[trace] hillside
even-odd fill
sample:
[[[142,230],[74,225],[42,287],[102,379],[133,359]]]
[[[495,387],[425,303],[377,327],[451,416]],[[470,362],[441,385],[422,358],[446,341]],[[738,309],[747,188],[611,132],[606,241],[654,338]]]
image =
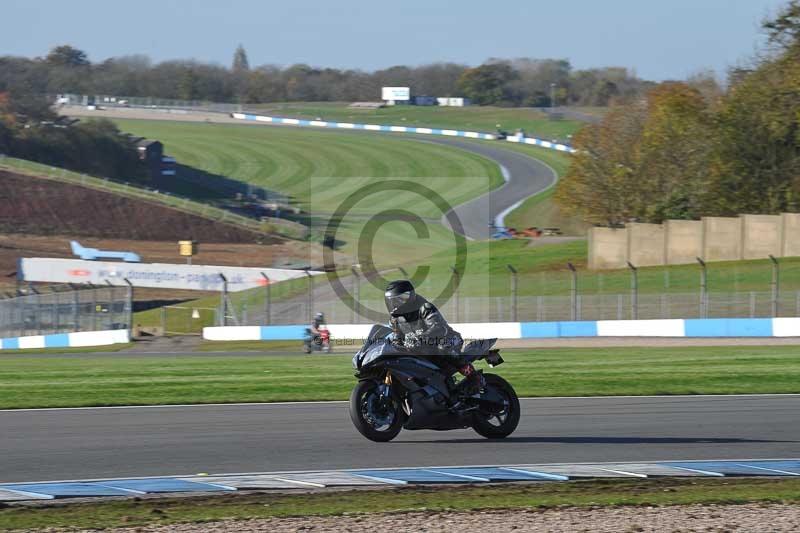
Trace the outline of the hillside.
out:
[[[252,243],[276,244],[283,239],[219,222],[161,205],[73,184],[36,178],[31,176],[0,170],[0,233],[21,233],[38,235],[71,234],[90,237],[119,238],[142,240],[174,240],[197,238],[207,242]]]

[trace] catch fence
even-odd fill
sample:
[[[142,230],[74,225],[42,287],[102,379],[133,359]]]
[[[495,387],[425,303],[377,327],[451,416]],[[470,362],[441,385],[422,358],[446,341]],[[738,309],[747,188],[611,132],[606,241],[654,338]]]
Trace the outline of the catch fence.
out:
[[[55,286],[26,295],[0,300],[0,338],[86,331],[129,329],[131,321],[132,299],[131,289],[127,287],[108,287],[81,288],[65,286]]]

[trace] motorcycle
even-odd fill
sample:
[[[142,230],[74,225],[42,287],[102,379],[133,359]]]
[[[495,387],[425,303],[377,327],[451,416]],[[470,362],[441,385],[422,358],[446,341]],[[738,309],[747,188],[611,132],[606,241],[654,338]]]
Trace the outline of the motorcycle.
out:
[[[317,335],[312,334],[311,328],[305,328],[304,345],[304,349],[305,353],[309,354],[313,351],[322,351],[328,354],[331,350],[330,339],[330,333],[328,329],[325,325],[322,325],[318,328],[319,334]]]
[[[397,436],[401,430],[452,430],[472,427],[479,435],[492,439],[505,438],[516,430],[520,417],[520,405],[516,392],[508,382],[496,374],[483,374],[484,386],[478,394],[469,394],[462,381],[456,382],[454,376],[461,365],[484,360],[493,368],[504,362],[497,349],[491,349],[498,339],[491,339],[474,341],[465,346],[459,357],[421,355],[392,343],[392,330],[386,326],[374,325],[365,343],[352,359],[358,381],[351,394],[349,405],[350,416],[357,430],[368,439],[378,442],[388,442]]]

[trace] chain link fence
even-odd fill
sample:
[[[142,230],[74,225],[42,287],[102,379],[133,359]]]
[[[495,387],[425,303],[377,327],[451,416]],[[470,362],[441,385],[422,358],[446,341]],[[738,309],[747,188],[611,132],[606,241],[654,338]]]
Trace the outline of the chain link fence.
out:
[[[565,269],[558,271],[530,273],[515,280],[511,273],[505,281],[499,273],[495,278],[496,284],[490,296],[475,296],[468,285],[463,287],[439,307],[450,322],[534,322],[584,320],[672,319],[679,318],[759,318],[800,316],[800,261],[787,260],[778,267],[777,263],[755,262],[734,267],[687,267],[606,272],[593,272]],[[324,312],[329,323],[371,323],[370,319],[360,316],[349,304],[355,297],[363,307],[385,313],[382,293],[362,278],[358,284],[355,276],[343,281],[351,295],[345,298],[339,297],[324,278],[299,288],[288,298],[270,298],[265,288],[238,293],[227,299],[224,322],[220,309],[205,325],[303,324],[309,322],[315,312]],[[421,289],[422,295],[436,294],[436,291]]]
[[[94,331],[118,329],[128,329],[131,322],[132,296],[130,288],[124,287],[69,288],[65,286],[44,292],[0,300],[0,337],[12,337],[86,331]]]

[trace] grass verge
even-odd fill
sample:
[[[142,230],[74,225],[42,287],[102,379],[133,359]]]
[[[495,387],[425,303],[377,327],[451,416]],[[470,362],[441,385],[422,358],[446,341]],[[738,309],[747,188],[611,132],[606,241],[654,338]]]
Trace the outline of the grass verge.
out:
[[[0,530],[62,527],[87,528],[133,527],[154,524],[164,525],[191,522],[301,516],[322,516],[392,512],[431,511],[461,511],[501,509],[544,509],[562,506],[585,507],[633,505],[738,504],[755,502],[792,503],[800,501],[800,479],[704,479],[690,480],[673,478],[658,480],[608,480],[512,485],[394,488],[390,490],[366,490],[297,494],[235,494],[226,496],[113,501],[32,507],[11,506],[0,510]]]
[[[131,347],[134,343],[120,343],[111,345],[100,346],[65,348],[24,349],[12,350],[4,350],[0,351],[0,361],[4,357],[37,354],[66,354],[105,353],[118,352]]]
[[[16,408],[211,403],[334,400],[347,400],[354,382],[350,354],[275,356],[242,355],[220,356],[138,356],[130,354],[123,357],[35,358],[20,356],[4,356],[0,368],[0,408]],[[572,396],[784,393],[800,393],[800,346],[731,346],[727,347],[632,348],[507,350],[503,354],[507,363],[495,370],[511,382],[520,396]]]

